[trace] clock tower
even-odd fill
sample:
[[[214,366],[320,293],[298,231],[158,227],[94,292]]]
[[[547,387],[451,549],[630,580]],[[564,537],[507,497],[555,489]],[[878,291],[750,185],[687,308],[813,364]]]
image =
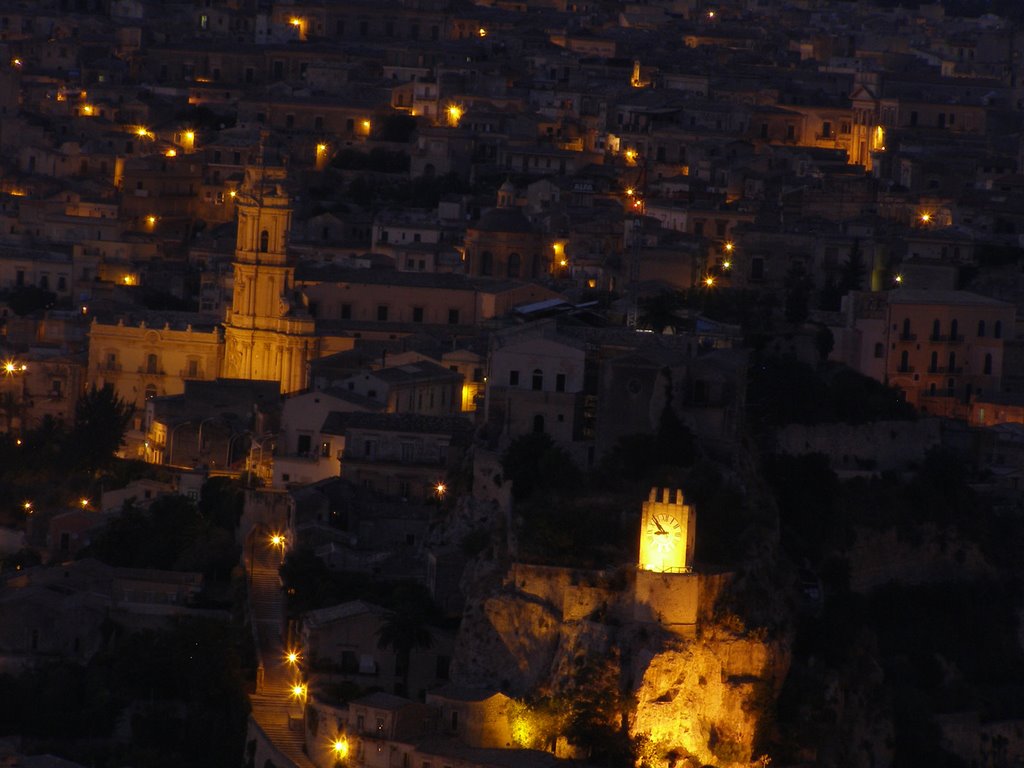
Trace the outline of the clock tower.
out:
[[[693,507],[684,503],[682,491],[677,488],[672,495],[669,489],[652,488],[648,500],[643,504],[641,522],[638,566],[640,570],[661,573],[690,573],[693,563],[696,514]]]

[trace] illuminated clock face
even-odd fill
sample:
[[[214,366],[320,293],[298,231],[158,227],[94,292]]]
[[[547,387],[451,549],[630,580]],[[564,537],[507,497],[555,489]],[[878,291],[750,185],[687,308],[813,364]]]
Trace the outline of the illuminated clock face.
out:
[[[676,517],[665,514],[657,514],[651,516],[648,522],[646,532],[657,553],[663,555],[672,552],[682,542],[682,530],[680,522]]]

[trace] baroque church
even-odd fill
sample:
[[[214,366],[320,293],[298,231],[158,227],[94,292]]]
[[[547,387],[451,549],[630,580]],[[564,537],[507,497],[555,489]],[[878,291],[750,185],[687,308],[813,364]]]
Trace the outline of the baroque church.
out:
[[[304,277],[296,279],[296,257],[287,250],[293,212],[284,165],[265,163],[248,167],[236,198],[237,230],[233,264],[233,294],[222,322],[198,313],[137,310],[120,316],[94,317],[90,327],[88,382],[99,387],[111,386],[140,413],[151,397],[182,394],[186,380],[240,379],[278,382],[282,395],[308,389],[310,361],[354,348],[358,336],[396,339],[430,325],[449,336],[472,336],[478,323],[517,305],[551,298],[558,295],[529,278],[550,274],[552,256],[512,200],[513,188],[507,183],[499,193],[498,207],[482,217],[480,226],[467,228],[465,274],[426,275],[387,270],[337,270],[331,265],[304,265]],[[310,310],[311,302],[321,307],[316,318]]]
[[[222,324],[192,313],[146,312],[138,318],[122,317],[106,322],[94,318],[90,328],[89,381],[97,386],[112,385],[119,395],[139,408],[152,396],[183,393],[185,380],[227,378],[278,382],[283,394],[307,388],[308,361],[352,346],[353,338],[328,339],[317,333],[316,324],[295,287],[295,261],[286,250],[293,208],[286,188],[287,170],[281,166],[262,165],[248,168],[236,200],[237,232],[233,268],[233,297]]]

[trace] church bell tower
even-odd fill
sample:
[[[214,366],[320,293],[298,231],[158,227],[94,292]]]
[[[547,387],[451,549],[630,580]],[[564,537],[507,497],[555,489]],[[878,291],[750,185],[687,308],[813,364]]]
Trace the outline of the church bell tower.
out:
[[[223,372],[224,377],[280,382],[282,394],[307,387],[307,362],[316,356],[317,344],[314,321],[297,298],[294,289],[294,264],[287,255],[287,237],[291,223],[291,202],[285,187],[287,170],[279,166],[268,166],[261,162],[258,167],[247,167],[244,181],[236,199],[237,233],[233,275],[232,305],[225,318],[225,350]]]

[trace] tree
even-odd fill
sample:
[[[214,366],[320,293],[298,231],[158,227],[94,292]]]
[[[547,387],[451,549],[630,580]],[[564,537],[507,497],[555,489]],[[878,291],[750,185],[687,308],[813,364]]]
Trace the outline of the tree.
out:
[[[76,403],[74,423],[68,445],[69,457],[73,466],[93,471],[110,466],[123,441],[134,410],[133,406],[117,396],[112,387],[97,388],[94,384]]]
[[[795,261],[786,274],[785,287],[784,315],[788,322],[796,324],[801,323],[809,316],[809,302],[813,282],[802,264]]]
[[[505,476],[513,482],[512,493],[515,500],[524,500],[538,492],[565,492],[578,487],[582,480],[581,472],[566,451],[557,445],[547,433],[536,432],[519,437],[512,442],[501,459]]]
[[[409,695],[409,681],[411,653],[416,648],[430,648],[433,644],[433,637],[426,622],[429,613],[422,602],[409,602],[390,612],[377,631],[378,648],[391,648],[396,654],[396,672],[402,675],[402,690],[405,695]]]

